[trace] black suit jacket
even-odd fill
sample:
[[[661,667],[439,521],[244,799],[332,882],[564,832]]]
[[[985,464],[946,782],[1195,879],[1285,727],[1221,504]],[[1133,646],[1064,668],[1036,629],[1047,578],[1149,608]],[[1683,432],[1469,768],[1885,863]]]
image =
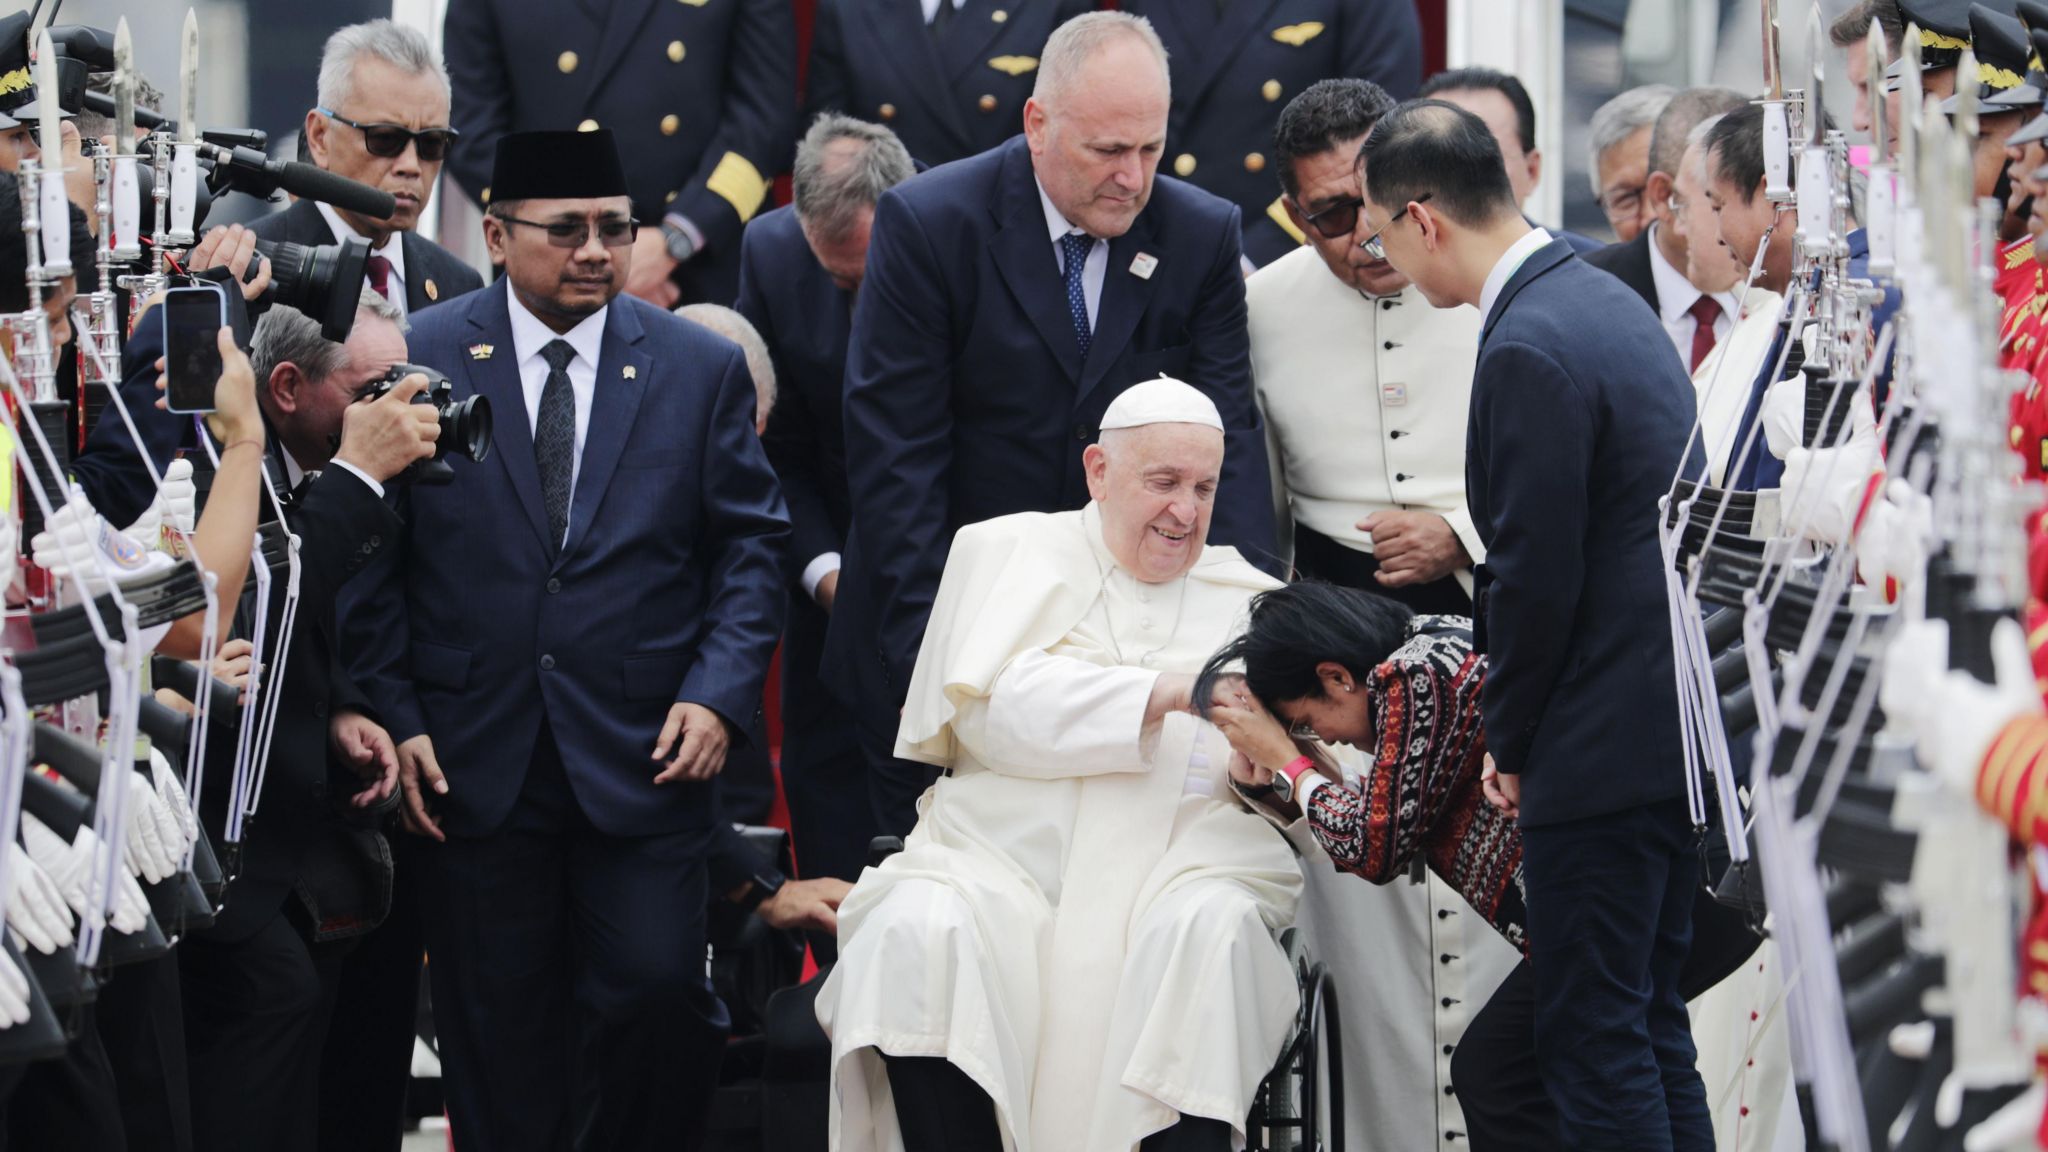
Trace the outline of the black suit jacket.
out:
[[[805,120],[830,109],[892,128],[915,159],[932,166],[983,152],[1022,130],[1022,108],[1035,83],[1038,60],[1050,32],[1071,17],[1095,8],[1093,0],[967,0],[954,12],[941,44],[925,24],[920,0],[818,0],[806,83]]]
[[[506,132],[599,125],[614,131],[637,219],[655,227],[670,210],[689,218],[705,236],[707,248],[688,261],[679,276],[686,300],[728,303],[736,286],[740,230],[767,201],[771,182],[790,163],[796,108],[796,36],[790,0],[450,0],[444,19],[446,62],[453,90],[452,123],[462,134],[451,149],[447,166],[469,195],[486,201],[497,140]]]
[[[409,314],[482,288],[483,279],[475,269],[436,243],[410,231],[401,234],[406,274],[406,310]],[[307,245],[336,244],[335,235],[315,203],[301,199],[280,212],[265,217],[249,225],[260,239]]]
[[[1582,256],[1586,262],[1616,277],[1644,299],[1653,312],[1661,315],[1650,253],[1651,229],[1646,227],[1631,241],[1608,245]]]
[[[1091,350],[1083,362],[1025,142],[1020,136],[990,152],[921,174],[883,195],[878,206],[846,364],[845,431],[853,526],[827,644],[825,672],[836,692],[876,716],[894,715],[908,683],[954,531],[962,525],[1015,512],[1073,509],[1089,501],[1081,459],[1111,401],[1132,384],[1165,374],[1199,387],[1216,403],[1226,428],[1226,455],[1209,539],[1238,546],[1252,562],[1274,565],[1274,528],[1263,428],[1252,394],[1237,209],[1192,186],[1161,176],[1130,230],[1110,244]]]
[[[1548,824],[1605,814],[1681,795],[1684,787],[1672,650],[1657,522],[1657,501],[1679,469],[1694,416],[1693,386],[1660,324],[1619,281],[1574,258],[1567,241],[1556,238],[1524,260],[1487,315],[1473,381],[1466,464],[1468,504],[1488,557],[1475,571],[1475,636],[1490,660],[1482,701],[1488,749],[1502,772],[1522,774],[1521,823]]]
[[[1169,53],[1172,93],[1167,149],[1160,168],[1240,206],[1246,256],[1263,267],[1301,243],[1281,205],[1273,135],[1279,113],[1287,102],[1318,80],[1358,77],[1378,83],[1398,100],[1413,96],[1421,80],[1422,47],[1420,21],[1411,0],[1233,0],[1219,16],[1203,17],[1216,6],[1209,0],[1122,0],[1121,9],[1149,18]]]

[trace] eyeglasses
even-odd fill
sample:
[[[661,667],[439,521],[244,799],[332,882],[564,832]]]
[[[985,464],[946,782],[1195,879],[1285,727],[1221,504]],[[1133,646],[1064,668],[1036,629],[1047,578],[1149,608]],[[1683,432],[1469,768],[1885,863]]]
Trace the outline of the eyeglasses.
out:
[[[402,155],[409,144],[416,144],[419,159],[424,162],[440,162],[445,158],[449,145],[459,134],[454,128],[433,128],[416,132],[401,125],[384,123],[365,124],[343,117],[324,107],[316,107],[316,111],[332,120],[356,129],[363,133],[366,150],[372,155],[381,158],[396,158]]]
[[[1600,204],[1607,219],[1612,223],[1617,224],[1635,219],[1641,208],[1645,186],[1638,185],[1601,194]]]
[[[1360,243],[1359,247],[1363,249],[1375,260],[1383,260],[1387,259],[1383,244],[1382,238],[1386,231],[1408,217],[1412,206],[1428,202],[1433,197],[1433,192],[1424,192],[1403,208],[1402,212],[1380,229]]]
[[[1303,220],[1325,239],[1340,239],[1350,234],[1355,228],[1358,211],[1364,202],[1359,197],[1347,197],[1313,214],[1304,214]]]
[[[505,216],[495,216],[501,223],[522,225],[543,230],[550,246],[566,249],[580,248],[586,244],[591,232],[592,220],[559,221],[546,223]],[[609,249],[630,246],[637,237],[639,221],[631,219],[604,218],[595,221],[596,232],[602,244]]]

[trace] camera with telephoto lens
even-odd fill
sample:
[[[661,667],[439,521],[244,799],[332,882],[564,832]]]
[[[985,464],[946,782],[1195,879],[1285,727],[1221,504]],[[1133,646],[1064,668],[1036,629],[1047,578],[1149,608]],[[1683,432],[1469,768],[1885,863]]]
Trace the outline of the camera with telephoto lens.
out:
[[[315,246],[264,240],[255,241],[255,250],[270,263],[272,285],[252,305],[252,312],[259,314],[272,303],[289,306],[320,322],[324,338],[337,344],[346,342],[352,330],[366,276],[370,248],[367,240],[351,236],[336,244]]]
[[[394,478],[401,482],[421,484],[446,484],[454,478],[453,468],[444,457],[452,452],[473,462],[481,462],[488,457],[493,438],[490,406],[487,398],[477,394],[457,402],[449,377],[431,368],[402,362],[393,366],[363,398],[372,400],[383,397],[407,376],[418,374],[427,377],[428,387],[412,399],[414,403],[433,405],[437,414],[440,430],[433,458],[416,461]]]

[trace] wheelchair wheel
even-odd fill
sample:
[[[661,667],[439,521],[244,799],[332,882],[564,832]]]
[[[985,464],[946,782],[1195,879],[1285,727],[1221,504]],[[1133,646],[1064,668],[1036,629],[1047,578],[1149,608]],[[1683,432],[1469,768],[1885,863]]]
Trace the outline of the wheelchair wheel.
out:
[[[1294,1030],[1282,1050],[1279,1062],[1261,1085],[1247,1123],[1248,1149],[1257,1152],[1341,1152],[1345,1145],[1341,1028],[1337,996],[1327,970],[1320,964],[1311,965],[1288,934],[1282,941],[1294,961],[1301,990],[1301,1005]]]

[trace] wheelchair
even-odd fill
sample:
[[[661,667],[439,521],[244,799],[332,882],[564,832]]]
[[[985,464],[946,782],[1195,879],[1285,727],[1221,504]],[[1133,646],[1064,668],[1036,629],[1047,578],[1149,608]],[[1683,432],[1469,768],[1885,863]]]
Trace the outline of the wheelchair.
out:
[[[1324,966],[1309,956],[1297,928],[1287,928],[1279,940],[1296,977],[1300,993],[1296,1019],[1277,1062],[1258,1088],[1246,1123],[1248,1152],[1340,1152],[1345,1147],[1343,1081],[1339,1005],[1334,985]],[[759,1145],[763,1152],[816,1152],[825,1148],[831,1043],[816,1022],[813,1005],[825,974],[822,970],[813,980],[783,988],[770,997],[763,1012],[765,1040]],[[869,864],[877,864],[902,848],[901,839],[880,836],[870,845]]]

